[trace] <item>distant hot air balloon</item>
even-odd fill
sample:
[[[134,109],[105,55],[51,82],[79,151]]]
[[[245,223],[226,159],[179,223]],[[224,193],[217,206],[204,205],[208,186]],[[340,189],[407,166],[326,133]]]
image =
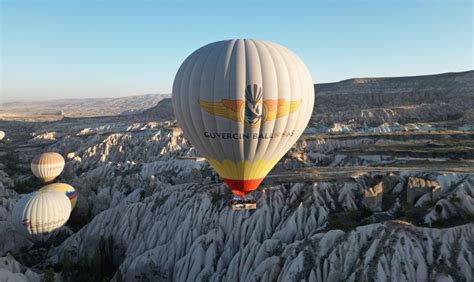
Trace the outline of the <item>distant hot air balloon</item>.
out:
[[[76,191],[71,185],[63,183],[52,183],[54,184],[49,184],[40,189],[46,191],[46,190],[59,192],[63,193],[69,198],[71,205],[71,209],[72,211],[75,207],[77,202],[77,193]]]
[[[64,193],[44,190],[40,190],[23,196],[16,204],[13,211],[12,218],[14,224],[18,230],[32,236],[33,239],[42,240],[47,240],[52,234],[66,223],[69,218],[71,210],[71,205],[69,200]]]
[[[5,132],[1,131],[0,132],[0,141],[4,139],[5,136]]]
[[[31,163],[31,169],[34,175],[40,179],[44,183],[49,183],[53,181],[59,176],[64,168],[65,164],[65,160],[60,154],[53,152],[47,152],[35,157]]]
[[[241,39],[215,42],[205,46],[192,53],[182,64],[175,77],[172,94],[173,108],[179,124],[183,130],[184,134],[208,161],[230,187],[234,194],[243,196],[256,189],[267,174],[296,141],[305,129],[312,114],[314,102],[314,88],[312,79],[308,70],[304,64],[294,53],[282,46],[268,41]]]

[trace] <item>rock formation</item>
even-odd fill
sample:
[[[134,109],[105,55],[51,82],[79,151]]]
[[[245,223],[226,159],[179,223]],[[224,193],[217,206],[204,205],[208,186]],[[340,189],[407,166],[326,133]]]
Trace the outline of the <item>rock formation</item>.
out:
[[[10,141],[0,146],[0,278],[39,281],[47,268],[63,261],[67,252],[73,265],[85,257],[92,258],[101,246],[101,238],[109,238],[113,248],[110,256],[116,267],[108,278],[121,274],[125,281],[143,280],[158,281],[472,281],[474,264],[474,190],[472,130],[456,117],[470,118],[464,113],[472,100],[473,72],[415,78],[361,79],[316,86],[316,111],[307,132],[278,164],[253,197],[257,200],[258,210],[234,212],[228,205],[232,195],[213,170],[185,138],[173,119],[168,100],[163,100],[154,109],[125,116],[65,120],[49,123],[0,122],[1,127],[9,132]],[[51,249],[41,250],[15,231],[10,222],[12,208],[21,195],[40,187],[29,171],[29,160],[44,150],[60,152],[66,159],[65,170],[58,180],[73,185],[78,193],[78,204],[68,223],[67,232],[58,237]],[[432,121],[450,117],[446,128],[441,129]],[[46,259],[32,262],[23,258],[42,253]],[[59,281],[64,273],[56,273]]]

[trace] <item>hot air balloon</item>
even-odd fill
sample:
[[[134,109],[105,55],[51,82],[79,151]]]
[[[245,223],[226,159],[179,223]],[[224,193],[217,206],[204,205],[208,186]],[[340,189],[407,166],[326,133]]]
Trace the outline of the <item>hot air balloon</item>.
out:
[[[40,156],[35,157],[31,163],[31,169],[34,175],[40,179],[44,183],[49,183],[53,181],[59,176],[64,168],[65,164],[65,160],[60,154],[53,152],[49,152],[38,155]]]
[[[1,131],[0,132],[0,141],[2,141],[3,140],[5,136],[5,132]]]
[[[59,192],[63,193],[69,198],[71,205],[71,209],[72,211],[75,207],[77,202],[77,193],[76,191],[71,185],[63,183],[54,183],[45,186],[39,190],[46,190]]]
[[[46,190],[41,190],[27,194],[22,197],[16,204],[13,210],[12,217],[13,222],[17,229],[21,232],[31,235],[30,238],[40,241],[46,240],[50,237],[66,223],[69,218],[71,210],[71,205],[69,200],[64,193]]]
[[[172,93],[172,101],[175,114],[184,134],[230,187],[233,193],[239,196],[244,196],[257,188],[264,178],[302,134],[312,114],[314,102],[314,88],[312,79],[308,70],[302,61],[293,53],[283,46],[267,41],[247,39],[221,41],[209,44],[192,53],[182,64],[175,77]]]

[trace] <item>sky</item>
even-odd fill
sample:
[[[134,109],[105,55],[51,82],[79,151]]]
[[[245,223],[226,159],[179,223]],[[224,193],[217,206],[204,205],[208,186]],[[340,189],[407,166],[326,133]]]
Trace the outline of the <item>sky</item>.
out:
[[[1,89],[0,102],[65,98],[113,97],[157,93],[171,93],[173,79],[180,65],[188,55],[203,45],[224,39],[243,38],[265,39],[285,46],[294,51],[307,64],[315,83],[331,82],[357,77],[407,76],[471,70],[473,66],[473,0],[403,0],[289,1],[267,0],[245,1],[139,1],[84,0],[80,1],[0,0],[0,67]]]

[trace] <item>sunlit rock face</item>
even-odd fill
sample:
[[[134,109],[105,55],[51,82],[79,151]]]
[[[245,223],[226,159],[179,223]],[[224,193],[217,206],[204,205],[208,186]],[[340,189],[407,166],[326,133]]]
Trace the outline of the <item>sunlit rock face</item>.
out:
[[[430,201],[436,201],[441,195],[441,188],[439,184],[435,181],[427,180],[421,178],[413,177],[409,177],[407,185],[407,203],[411,205],[415,204],[416,200],[420,198]]]
[[[382,210],[383,191],[383,187],[384,187],[382,182],[381,182],[373,187],[369,187],[364,193],[364,197],[362,201],[363,205],[373,211],[378,211]]]

